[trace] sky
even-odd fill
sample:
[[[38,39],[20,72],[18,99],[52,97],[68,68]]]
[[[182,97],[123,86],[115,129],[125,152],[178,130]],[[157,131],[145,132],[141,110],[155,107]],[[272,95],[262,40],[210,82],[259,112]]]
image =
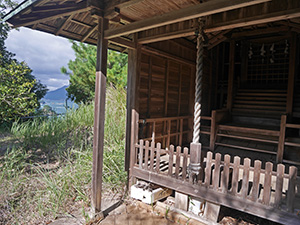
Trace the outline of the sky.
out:
[[[54,90],[63,86],[69,84],[69,77],[65,75],[60,72],[60,68],[63,66],[67,67],[67,65],[70,59],[74,60],[75,56],[71,46],[71,44],[68,39],[59,37],[53,35],[38,31],[27,28],[21,28],[18,30],[14,30],[10,31],[8,38],[6,41],[6,46],[9,51],[15,54],[18,61],[25,61],[29,67],[33,70],[33,75],[44,84],[48,87],[49,90]]]
[[[10,31],[9,35],[5,43],[8,51],[9,51],[17,55],[14,57],[19,61],[25,61],[29,67],[33,70],[33,75],[44,84],[47,85],[48,90],[54,90],[61,87],[69,84],[69,77],[65,75],[60,72],[60,68],[63,66],[67,67],[69,60],[75,59],[75,55],[71,47],[71,43],[65,38],[59,37],[53,35],[38,31],[27,28],[21,28],[19,29]],[[17,2],[21,2],[24,0],[14,0]]]

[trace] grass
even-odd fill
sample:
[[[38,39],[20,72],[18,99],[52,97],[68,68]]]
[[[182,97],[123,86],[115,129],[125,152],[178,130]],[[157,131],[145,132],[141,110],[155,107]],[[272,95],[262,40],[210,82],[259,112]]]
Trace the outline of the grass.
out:
[[[93,124],[93,103],[81,105],[76,111],[69,111],[65,117],[46,119],[36,119],[22,123],[14,123],[10,131],[11,135],[15,140],[14,145],[5,151],[0,157],[0,224],[31,224],[46,223],[55,219],[58,215],[68,213],[80,209],[85,209],[90,206],[92,160]],[[104,155],[104,188],[114,193],[123,192],[126,179],[124,167],[125,125],[126,115],[126,94],[124,90],[117,90],[112,87],[108,87],[107,92]]]

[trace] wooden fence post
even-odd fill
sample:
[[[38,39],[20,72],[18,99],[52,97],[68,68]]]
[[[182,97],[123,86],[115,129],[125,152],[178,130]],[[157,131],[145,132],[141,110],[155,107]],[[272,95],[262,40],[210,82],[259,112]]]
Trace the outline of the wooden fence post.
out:
[[[289,180],[287,196],[287,203],[288,211],[292,213],[294,210],[295,195],[295,191],[297,175],[297,167],[293,166],[292,165],[289,169]]]
[[[129,183],[128,181],[129,186],[130,186],[135,183],[135,179],[132,176],[132,172],[135,162],[137,158],[137,153],[135,145],[136,144],[138,143],[138,128],[139,124],[138,123],[139,119],[139,115],[134,109],[132,110],[131,123],[130,148],[130,160],[129,177]]]
[[[214,151],[215,142],[216,132],[216,112],[217,111],[213,110],[211,116],[211,123],[210,138],[210,150],[213,151]]]
[[[284,150],[285,140],[286,127],[287,115],[282,115],[281,117],[280,132],[279,136],[278,149],[276,158],[276,162],[278,163],[282,163],[283,159]]]

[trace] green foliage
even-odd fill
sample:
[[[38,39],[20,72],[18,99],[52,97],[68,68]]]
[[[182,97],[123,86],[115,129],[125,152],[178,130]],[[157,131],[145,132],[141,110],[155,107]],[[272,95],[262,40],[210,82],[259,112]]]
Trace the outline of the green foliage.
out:
[[[65,116],[50,119],[36,119],[22,123],[16,121],[10,131],[17,141],[14,147],[8,150],[6,154],[0,158],[0,223],[9,224],[43,224],[55,218],[58,213],[68,212],[75,208],[89,207],[91,188],[93,127],[94,113],[94,103],[81,104],[77,110],[68,111]],[[105,126],[103,172],[104,190],[116,193],[123,193],[126,177],[124,166],[125,129],[126,113],[126,93],[124,88],[107,87],[106,116]]]
[[[16,119],[19,117],[26,116],[35,111],[39,106],[39,100],[45,95],[47,91],[46,86],[37,81],[31,73],[32,72],[28,66],[24,62],[20,63],[15,59],[13,59],[14,54],[8,51],[5,46],[5,41],[8,35],[9,30],[10,30],[8,25],[2,21],[0,21],[0,125]],[[10,0],[0,0],[0,16],[3,16],[4,11],[11,8],[17,4]]]
[[[19,64],[13,61],[4,67],[0,67],[0,121],[7,121],[16,119],[17,117],[26,116],[34,112],[38,105],[38,100],[35,93],[32,90],[34,86],[36,81],[28,79],[27,76],[31,71],[24,63]]]
[[[71,41],[74,52],[76,57],[74,61],[70,60],[68,64],[68,69],[73,72],[68,72],[67,68],[63,67],[61,69],[62,73],[70,76],[70,85],[67,89],[69,98],[77,103],[84,102],[88,102],[93,100],[94,96],[95,89],[96,57],[97,50],[95,46],[74,42],[76,41]],[[122,53],[114,52],[116,51],[108,50],[107,80],[108,84],[111,84],[116,87],[125,87],[127,83],[127,55]]]
[[[39,106],[39,100],[44,97],[47,91],[46,86],[37,81],[31,73],[32,72],[28,66],[24,62],[20,63],[15,59],[13,59],[14,54],[6,50],[5,44],[5,40],[8,36],[9,28],[7,24],[0,20],[0,125],[15,120],[19,117],[27,116],[35,111]],[[4,12],[13,7],[16,3],[10,0],[0,0],[0,17],[3,16]]]
[[[14,54],[7,51],[5,45],[5,41],[8,35],[8,33],[10,29],[8,25],[1,20],[0,23],[0,62],[0,66],[2,66],[7,63],[9,63],[9,62],[14,55]],[[16,6],[17,3],[13,1],[9,0],[0,0],[0,19],[4,14],[4,12],[10,9],[15,6]]]
[[[107,75],[108,83],[112,84],[115,86],[124,88],[127,84],[127,72],[128,62],[128,58],[126,54],[117,52],[112,50],[108,50],[108,58],[107,71]]]

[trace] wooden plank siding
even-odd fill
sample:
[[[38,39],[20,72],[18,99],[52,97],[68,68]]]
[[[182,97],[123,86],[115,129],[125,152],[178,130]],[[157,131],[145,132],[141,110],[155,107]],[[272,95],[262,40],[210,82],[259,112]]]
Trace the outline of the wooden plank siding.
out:
[[[193,79],[195,67],[193,63],[196,49],[193,49],[194,45],[192,43],[190,48],[176,41],[168,41],[164,42],[151,44],[147,49],[142,48],[141,53],[141,61],[139,85],[139,95],[138,99],[139,105],[139,111],[140,119],[185,116],[192,115],[191,106],[193,103],[194,93],[190,90],[194,83]],[[154,124],[150,124],[142,125],[142,130],[140,134],[143,137],[150,137],[152,132],[154,132],[156,137],[164,136],[169,132],[173,133],[188,130],[189,124],[188,120],[174,120],[169,123],[166,121],[159,121]],[[160,141],[164,148],[166,143],[188,143],[191,131],[191,129],[188,133],[184,132],[182,136],[178,135],[165,137],[155,141]],[[176,59],[167,56],[168,54],[176,56]]]

